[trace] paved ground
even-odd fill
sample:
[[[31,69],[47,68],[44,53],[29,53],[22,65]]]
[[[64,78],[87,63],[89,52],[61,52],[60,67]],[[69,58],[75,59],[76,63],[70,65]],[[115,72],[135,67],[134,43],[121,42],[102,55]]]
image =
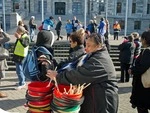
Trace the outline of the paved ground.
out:
[[[17,77],[14,75],[11,76],[13,77],[8,77],[2,80],[0,88],[0,91],[2,91],[6,93],[7,93],[8,97],[6,98],[0,98],[0,108],[4,110],[8,111],[12,113],[26,113],[27,109],[28,108],[24,107],[25,101],[26,103],[25,96],[27,87],[26,89],[19,90],[15,90],[16,85],[17,81]],[[131,79],[129,83],[118,83],[119,89],[119,109],[118,113],[137,113],[136,110],[131,108],[131,103],[130,105],[129,100],[131,92]]]
[[[27,108],[24,107],[25,101],[26,103],[25,97],[26,89],[28,88],[21,90],[15,90],[16,85],[17,81],[17,78],[15,72],[14,74],[13,72],[11,77],[9,72],[8,71],[9,75],[8,77],[7,75],[5,79],[2,79],[0,87],[0,91],[7,93],[8,97],[6,98],[0,98],[0,108],[4,110],[8,111],[12,113],[26,113],[27,109]],[[119,109],[118,113],[137,113],[136,110],[131,108],[131,103],[130,105],[129,100],[131,92],[131,81],[132,81],[131,79],[129,83],[118,83],[119,89]],[[113,45],[120,44],[122,42],[123,38],[120,37],[119,41],[114,41],[112,36],[110,36],[110,44]],[[11,35],[11,42],[14,42],[16,40],[13,34],[15,32],[16,28],[12,29],[7,32]],[[64,29],[62,32],[63,37],[64,35],[64,40],[66,40],[65,31]],[[40,25],[41,21],[40,20],[36,20],[37,24]],[[28,22],[28,18],[25,22],[26,23]],[[121,73],[118,73],[118,77],[120,74]],[[37,30],[36,33],[38,32]],[[36,35],[35,38],[36,40]],[[1,111],[0,113],[2,113]]]

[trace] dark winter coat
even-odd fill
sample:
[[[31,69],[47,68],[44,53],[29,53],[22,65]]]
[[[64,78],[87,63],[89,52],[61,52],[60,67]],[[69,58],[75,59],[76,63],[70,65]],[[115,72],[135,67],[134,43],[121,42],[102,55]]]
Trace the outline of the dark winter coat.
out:
[[[60,20],[56,25],[56,26],[55,30],[58,31],[62,30],[61,29],[62,23]]]
[[[133,42],[132,42],[126,41],[128,42],[125,42],[119,45],[118,49],[120,50],[119,59],[121,63],[132,64],[134,56],[135,46]]]
[[[75,85],[79,84],[88,83],[86,84],[91,83],[91,85],[84,90],[83,94],[85,98],[85,99],[81,107],[80,113],[117,113],[118,101],[118,90],[116,78],[116,74],[114,66],[110,57],[106,49],[102,49],[104,50],[99,50],[89,55],[88,58],[82,66],[78,66],[76,69],[69,71],[66,70],[58,74],[56,80],[57,78],[58,83],[62,84],[66,84],[68,85],[71,83]]]
[[[61,61],[58,65],[58,69],[60,69],[64,64],[75,61],[76,60],[81,56],[84,54],[85,54],[85,52],[84,45],[79,45],[74,48],[72,48],[70,53],[69,54],[68,59],[64,60],[66,61]]]
[[[130,102],[134,105],[138,107],[150,109],[150,88],[144,88],[141,81],[141,76],[150,66],[150,50],[148,49],[146,49],[143,54],[141,53],[139,57],[137,59],[135,63],[135,64],[136,65],[131,68],[133,76],[133,80],[132,87],[133,85],[132,91],[131,100]]]

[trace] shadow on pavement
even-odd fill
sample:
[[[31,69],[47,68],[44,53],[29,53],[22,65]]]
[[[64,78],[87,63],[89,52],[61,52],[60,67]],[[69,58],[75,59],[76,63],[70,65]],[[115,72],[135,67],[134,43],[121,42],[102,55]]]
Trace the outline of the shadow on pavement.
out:
[[[120,94],[131,93],[132,89],[132,87],[130,86],[126,87],[119,87],[119,89],[118,93]]]
[[[3,100],[0,102],[0,106],[2,109],[7,111],[11,109],[15,108],[19,106],[23,106],[25,104],[26,100],[24,99],[13,100],[7,99],[9,100]],[[15,103],[13,104],[9,104],[8,106],[8,103]]]

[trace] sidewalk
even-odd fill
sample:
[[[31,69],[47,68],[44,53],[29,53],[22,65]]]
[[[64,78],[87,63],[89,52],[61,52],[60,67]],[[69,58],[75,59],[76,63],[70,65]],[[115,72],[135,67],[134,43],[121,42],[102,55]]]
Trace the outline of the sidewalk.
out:
[[[9,111],[11,113],[25,113],[27,112],[27,108],[24,107],[25,102],[26,104],[25,96],[27,88],[25,89],[19,90],[15,90],[15,85],[17,82],[17,77],[13,75],[13,77],[6,77],[4,80],[3,78],[1,83],[0,90],[1,91],[2,91],[6,93],[7,93],[8,97],[6,98],[0,98],[0,108],[4,110]],[[137,113],[136,110],[131,108],[131,104],[129,102],[130,95],[131,89],[131,81],[132,81],[131,79],[129,83],[118,83],[119,89],[119,109],[118,113]]]

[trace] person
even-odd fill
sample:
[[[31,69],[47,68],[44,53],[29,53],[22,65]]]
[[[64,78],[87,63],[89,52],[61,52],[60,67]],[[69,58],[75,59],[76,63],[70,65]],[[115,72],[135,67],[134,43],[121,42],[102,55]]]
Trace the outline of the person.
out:
[[[17,30],[14,35],[15,35],[16,39],[15,45],[14,48],[13,56],[12,60],[15,62],[16,66],[16,72],[18,77],[19,83],[17,88],[15,89],[19,89],[17,90],[24,88],[26,85],[25,80],[25,76],[22,69],[22,62],[27,55],[28,54],[29,44],[29,37],[26,33],[26,31],[24,27],[20,26],[18,26]]]
[[[121,31],[120,23],[119,25],[118,21],[115,21],[114,25],[113,23],[114,36],[114,40],[117,39],[118,40],[120,29]]]
[[[106,18],[105,20],[106,26],[106,33],[104,34],[105,40],[104,42],[107,48],[108,52],[110,52],[110,48],[109,39],[109,22]]]
[[[81,28],[83,28],[83,26],[81,22],[79,20],[76,27],[76,31],[80,29]]]
[[[133,108],[137,108],[138,113],[148,113],[148,109],[150,109],[150,95],[149,97],[150,93],[150,88],[144,88],[141,81],[141,77],[144,72],[146,72],[146,71],[150,66],[150,58],[149,60],[150,53],[150,49],[147,48],[150,46],[150,31],[146,31],[142,33],[141,37],[141,41],[144,48],[144,49],[137,58],[135,62],[135,66],[134,64],[129,70],[129,73],[133,75],[132,87],[132,91],[131,95],[130,100],[131,103]]]
[[[62,41],[63,37],[61,36],[60,36],[62,24],[61,17],[58,17],[58,22],[57,22],[55,30],[56,30],[57,38],[56,40],[59,40],[60,37]]]
[[[24,25],[24,23],[21,19],[18,23],[18,26],[23,26],[25,29],[27,34],[29,34],[28,27],[25,23]]]
[[[4,43],[9,41],[10,40],[10,36],[5,32],[4,32],[2,28],[0,28],[0,46],[2,47]],[[9,68],[8,67],[6,59],[2,60],[0,62],[0,80],[5,77],[5,70]],[[3,98],[8,96],[4,93],[5,92],[0,91],[0,98]]]
[[[128,71],[131,64],[132,64],[134,56],[135,45],[134,44],[134,39],[132,35],[131,35],[129,36],[128,37],[128,41],[125,42],[119,45],[118,48],[120,51],[119,58],[121,65],[120,63],[121,67],[121,73],[120,82],[129,82],[129,77],[130,79]]]
[[[35,35],[35,30],[37,26],[35,23],[35,17],[33,16],[32,15],[29,21],[30,35],[30,41],[33,42],[35,41],[33,39]]]
[[[74,16],[72,21],[73,29],[72,27],[73,31],[74,33],[77,29],[78,22],[79,20],[75,17],[77,16]]]
[[[93,20],[90,20],[88,25],[87,28],[87,29],[91,34],[95,32]]]
[[[85,51],[83,43],[84,45],[84,33],[85,35],[84,31],[85,32],[83,28],[79,30],[78,29],[75,33],[74,31],[70,36],[70,40],[69,38],[70,42],[70,47],[68,59],[59,63],[58,64],[58,69],[60,69],[64,64],[72,62],[76,60],[81,56],[86,53],[85,52]]]
[[[134,57],[132,65],[134,65],[136,59],[139,55],[141,51],[142,42],[141,44],[139,34],[138,32],[134,32],[130,34],[133,35],[134,39],[135,49],[134,53]]]
[[[105,40],[104,34],[106,33],[106,24],[103,17],[102,19],[101,17],[100,23],[98,27],[98,34],[101,35],[102,41],[103,44]]]
[[[67,35],[67,40],[69,40],[69,36],[70,36],[72,32],[72,28],[73,26],[70,21],[71,20],[67,20],[67,23],[65,27]]]
[[[51,15],[49,18],[44,20],[42,23],[42,30],[46,30],[51,31],[51,30],[54,26],[54,19]]]
[[[84,101],[79,112],[80,113],[117,113],[118,105],[118,91],[115,68],[112,61],[107,51],[105,46],[102,46],[101,38],[99,35],[95,34],[91,34],[86,41],[86,47],[85,49],[87,54],[83,55],[80,59],[78,63],[75,68],[73,68],[70,70],[66,69],[58,73],[57,72],[57,71],[48,70],[46,75],[52,79],[54,79],[55,76],[56,78],[56,82],[57,80],[58,84],[63,84],[67,85],[71,84],[75,85],[82,84],[87,83],[85,84],[91,83],[91,85],[85,89],[84,89],[83,93],[84,97]]]
[[[51,54],[51,56],[49,55],[43,54],[42,52],[38,51],[36,52],[38,60],[38,65],[40,72],[38,75],[38,79],[40,79],[42,81],[46,81],[47,79],[46,75],[45,77],[47,70],[47,69],[51,68],[52,69],[56,66],[56,62],[53,58],[54,54],[54,50],[53,50],[52,46],[54,42],[53,43],[54,36],[52,32],[45,30],[40,30],[42,31],[38,32],[36,44],[34,44],[38,47],[39,47],[41,46],[46,48]],[[50,64],[47,65],[42,62],[45,60],[49,61]]]

